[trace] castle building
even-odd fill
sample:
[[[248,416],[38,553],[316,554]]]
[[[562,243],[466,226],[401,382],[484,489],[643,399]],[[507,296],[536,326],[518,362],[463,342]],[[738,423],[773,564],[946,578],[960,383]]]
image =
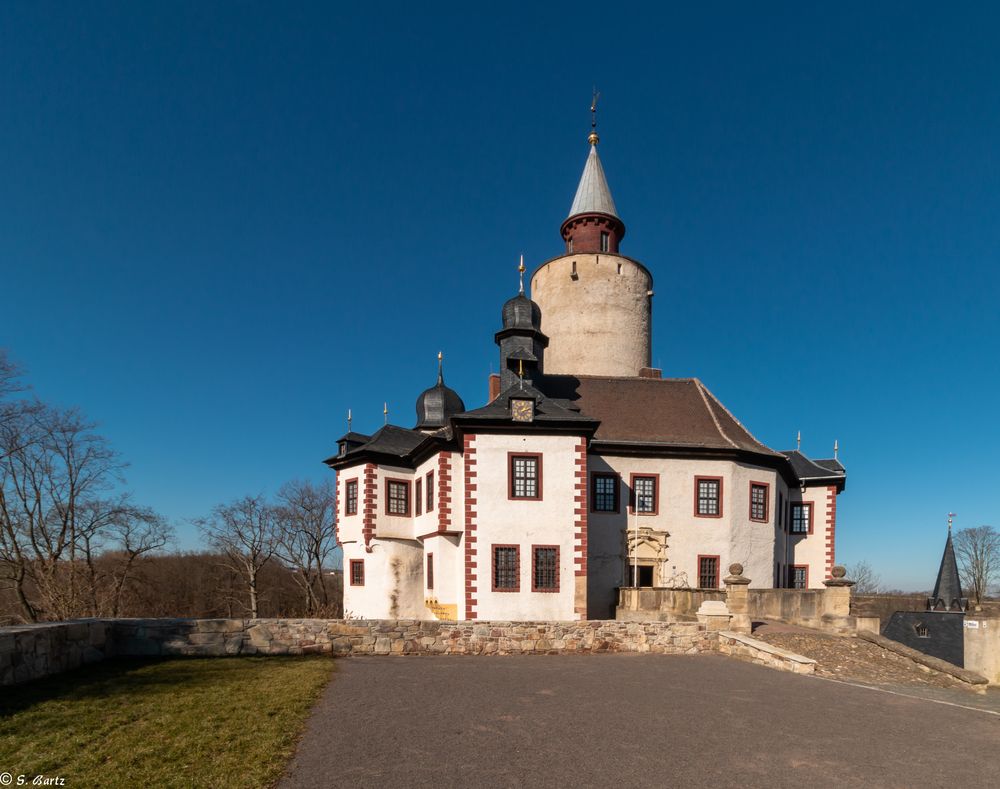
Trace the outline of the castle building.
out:
[[[626,229],[611,196],[592,130],[588,158],[569,214],[561,226],[563,253],[541,264],[530,277],[530,300],[522,288],[502,306],[499,332],[500,373],[489,378],[489,402],[470,410],[439,373],[436,384],[418,396],[413,428],[387,424],[371,436],[347,432],[326,464],[337,472],[338,534],[345,555],[344,611],[362,618],[561,620],[614,618],[619,586],[718,588],[727,565],[739,561],[755,587],[821,588],[834,566],[837,498],[846,485],[846,471],[837,459],[811,460],[799,451],[775,451],[760,443],[697,378],[665,378],[651,366],[652,273],[641,263],[620,253]]]

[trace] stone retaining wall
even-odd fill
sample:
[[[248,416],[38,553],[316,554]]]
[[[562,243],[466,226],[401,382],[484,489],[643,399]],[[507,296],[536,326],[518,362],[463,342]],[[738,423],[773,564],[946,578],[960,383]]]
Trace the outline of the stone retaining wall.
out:
[[[0,628],[0,686],[23,682],[115,656],[192,656],[329,654],[333,655],[542,654],[622,652],[664,654],[691,654],[716,650],[717,636],[696,623],[591,621],[575,622],[456,622],[403,620],[215,619],[122,619],[118,620],[91,620]]]

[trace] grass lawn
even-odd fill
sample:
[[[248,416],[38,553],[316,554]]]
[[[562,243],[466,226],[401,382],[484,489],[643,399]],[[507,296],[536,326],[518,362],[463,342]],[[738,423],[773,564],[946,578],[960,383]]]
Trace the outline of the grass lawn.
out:
[[[67,787],[269,786],[279,777],[296,744],[309,710],[334,672],[334,660],[327,656],[110,661],[15,688],[0,688],[0,774],[26,775],[26,786],[37,775],[64,777]]]

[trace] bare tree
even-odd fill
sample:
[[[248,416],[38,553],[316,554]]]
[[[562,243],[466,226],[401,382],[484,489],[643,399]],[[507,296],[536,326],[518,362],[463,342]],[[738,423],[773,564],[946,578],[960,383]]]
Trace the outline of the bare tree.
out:
[[[991,586],[1000,579],[1000,534],[992,526],[984,525],[978,527],[963,529],[955,533],[953,543],[966,591],[972,593],[977,605],[981,604]]]
[[[292,481],[284,485],[278,492],[279,504],[275,511],[276,520],[277,556],[293,570],[295,580],[302,590],[305,615],[315,615],[321,612],[330,613],[331,601],[324,568],[331,553],[336,546],[335,515],[335,487],[331,481],[315,484],[308,481]]]
[[[209,544],[225,557],[226,564],[240,576],[246,585],[249,601],[249,612],[252,618],[258,618],[261,592],[259,582],[262,568],[274,556],[276,545],[275,510],[266,501],[262,495],[245,497],[229,504],[217,506],[210,517],[202,519],[196,522]]]
[[[847,578],[855,582],[854,591],[859,594],[877,594],[881,592],[881,578],[867,561],[863,560],[846,566]]]

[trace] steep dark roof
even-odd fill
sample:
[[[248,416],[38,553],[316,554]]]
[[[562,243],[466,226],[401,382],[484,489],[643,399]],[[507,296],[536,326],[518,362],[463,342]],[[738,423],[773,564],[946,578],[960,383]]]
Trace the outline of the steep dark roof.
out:
[[[699,380],[693,378],[659,379],[632,377],[546,376],[540,384],[551,396],[568,400],[585,414],[601,421],[594,440],[618,443],[640,443],[682,447],[742,450],[775,457],[779,455],[758,441],[707,389]]]
[[[928,601],[928,608],[935,610],[945,610],[964,611],[967,606],[967,601],[962,596],[961,584],[950,529],[948,535],[932,596]]]
[[[844,467],[836,460],[813,461],[798,450],[790,450],[782,452],[789,460],[798,478],[802,481],[839,480],[845,477]]]
[[[422,392],[416,403],[417,422],[414,429],[431,429],[444,427],[448,424],[448,420],[452,415],[465,411],[465,406],[460,396],[453,390],[444,384],[443,377],[439,375],[436,385]]]

